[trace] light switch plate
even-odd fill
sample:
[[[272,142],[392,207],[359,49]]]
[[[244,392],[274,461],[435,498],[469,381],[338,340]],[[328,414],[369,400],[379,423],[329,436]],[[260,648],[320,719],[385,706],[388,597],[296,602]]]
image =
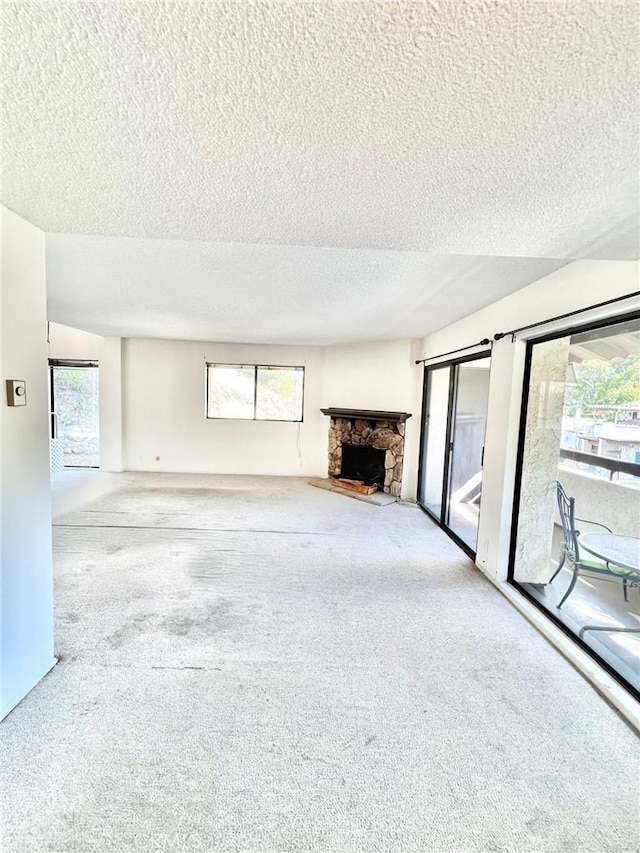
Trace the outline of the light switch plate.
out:
[[[26,382],[23,380],[6,380],[7,405],[12,407],[19,406],[26,406],[27,402],[26,395]]]

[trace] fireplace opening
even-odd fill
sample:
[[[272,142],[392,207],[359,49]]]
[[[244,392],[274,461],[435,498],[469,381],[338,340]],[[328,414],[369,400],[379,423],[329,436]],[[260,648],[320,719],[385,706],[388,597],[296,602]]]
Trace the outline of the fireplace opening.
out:
[[[366,446],[362,446],[342,443],[342,459],[340,477],[345,479],[360,480],[366,485],[384,487],[385,475],[385,451]]]

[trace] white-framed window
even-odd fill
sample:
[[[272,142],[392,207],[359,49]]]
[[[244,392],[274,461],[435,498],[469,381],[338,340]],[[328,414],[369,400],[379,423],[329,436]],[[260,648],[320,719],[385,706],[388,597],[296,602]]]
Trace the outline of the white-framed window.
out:
[[[304,367],[292,366],[224,364],[206,363],[206,418],[211,419],[234,419],[299,422],[303,421]]]

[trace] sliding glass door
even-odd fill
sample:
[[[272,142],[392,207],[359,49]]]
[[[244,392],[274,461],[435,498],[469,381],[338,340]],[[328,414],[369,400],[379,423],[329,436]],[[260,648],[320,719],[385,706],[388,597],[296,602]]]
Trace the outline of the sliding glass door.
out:
[[[52,454],[52,470],[57,470],[60,466],[78,468],[99,468],[99,389],[98,366],[95,362],[50,361],[50,391]]]
[[[448,418],[451,376],[452,368],[448,366],[429,371],[425,391],[426,399],[424,429],[428,426],[429,453],[425,455],[426,430],[423,436],[423,454],[420,484],[420,502],[427,511],[439,520],[442,514],[443,504],[443,485],[447,463],[448,433]]]
[[[419,482],[419,503],[471,556],[475,555],[482,483],[482,467],[489,384],[490,357],[486,352],[469,358],[425,369],[423,418]]]
[[[640,318],[633,317],[570,330],[528,342],[509,580],[637,694],[640,690]]]
[[[490,358],[486,358],[455,366],[456,382],[451,430],[450,463],[448,490],[448,516],[446,521],[450,529],[475,552],[476,548],[482,477],[482,468],[488,396]]]

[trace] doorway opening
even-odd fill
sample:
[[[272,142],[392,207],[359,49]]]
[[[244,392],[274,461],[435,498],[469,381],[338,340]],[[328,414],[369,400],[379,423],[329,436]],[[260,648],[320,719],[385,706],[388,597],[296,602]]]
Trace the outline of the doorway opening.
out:
[[[49,360],[49,376],[51,435],[51,468],[53,472],[66,468],[99,468],[99,375],[98,362]]]
[[[470,557],[475,558],[482,486],[482,470],[489,385],[490,353],[484,352],[463,359],[425,368],[418,496],[419,504],[460,546]]]

